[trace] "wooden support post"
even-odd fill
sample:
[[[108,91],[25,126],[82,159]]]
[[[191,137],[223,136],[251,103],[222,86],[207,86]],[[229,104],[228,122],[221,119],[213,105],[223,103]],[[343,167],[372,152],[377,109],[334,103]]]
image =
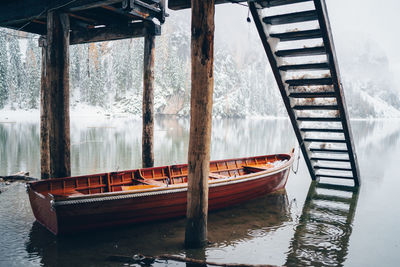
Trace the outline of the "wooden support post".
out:
[[[188,165],[187,221],[186,222],[185,245],[188,247],[198,247],[204,245],[207,239],[208,188],[209,164],[210,154],[213,91],[214,81],[213,71],[214,53],[214,12],[215,14],[214,0],[207,1],[199,0],[192,0],[191,51],[192,70],[191,107],[190,136],[189,142]]]
[[[49,131],[48,127],[49,117],[49,91],[46,86],[46,48],[46,39],[43,35],[39,40],[39,45],[42,49],[42,59],[41,80],[40,103],[40,153],[41,175],[41,179],[46,179],[50,177],[50,166],[49,157],[50,153],[49,142]]]
[[[49,11],[47,15],[47,36],[46,57],[44,69],[45,69],[45,82],[46,86],[41,86],[48,92],[43,94],[48,96],[48,103],[43,103],[43,110],[48,108],[47,115],[48,121],[47,121],[49,149],[49,176],[54,178],[70,176],[71,172],[70,161],[70,130],[69,107],[69,38],[70,34],[69,19],[67,14],[59,13],[56,11]]]
[[[154,70],[155,48],[155,36],[150,33],[145,34],[144,51],[144,56],[143,87],[143,96],[142,123],[142,164],[143,168],[152,167],[154,166],[154,153],[153,149],[154,137]]]

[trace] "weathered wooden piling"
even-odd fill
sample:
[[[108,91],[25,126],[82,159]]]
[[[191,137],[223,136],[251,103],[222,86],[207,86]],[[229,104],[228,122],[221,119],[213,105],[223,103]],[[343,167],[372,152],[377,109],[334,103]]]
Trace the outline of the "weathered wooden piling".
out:
[[[69,42],[70,32],[68,15],[54,11],[49,11],[47,15],[47,33],[43,56],[42,73],[41,94],[41,165],[41,174],[42,178],[55,177],[53,178],[70,176],[71,172],[70,157],[70,130],[69,107]]]
[[[154,166],[154,154],[153,150],[154,138],[154,71],[155,49],[155,35],[149,32],[145,34],[144,41],[144,58],[143,85],[142,122],[143,126],[142,133],[142,164],[143,168],[152,167]]]
[[[45,179],[49,178],[50,173],[49,144],[49,131],[48,127],[49,115],[49,98],[50,92],[47,88],[46,79],[46,57],[47,53],[46,42],[46,38],[42,36],[39,40],[39,45],[42,49],[42,55],[41,64],[42,62],[41,71],[41,78],[40,101],[40,156],[41,174],[41,178]]]
[[[188,160],[188,182],[187,205],[187,215],[185,239],[185,245],[188,247],[198,247],[204,245],[207,240],[208,187],[211,133],[212,111],[212,103],[214,80],[213,72],[214,50],[214,12],[215,14],[214,0],[207,1],[197,0],[192,0],[191,53],[192,67],[191,110],[190,133]]]

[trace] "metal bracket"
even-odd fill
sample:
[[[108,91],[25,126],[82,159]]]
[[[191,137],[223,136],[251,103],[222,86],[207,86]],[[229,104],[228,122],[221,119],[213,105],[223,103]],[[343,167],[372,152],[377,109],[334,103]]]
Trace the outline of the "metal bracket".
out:
[[[41,47],[47,47],[47,37],[43,35],[39,37],[38,42],[38,46]]]

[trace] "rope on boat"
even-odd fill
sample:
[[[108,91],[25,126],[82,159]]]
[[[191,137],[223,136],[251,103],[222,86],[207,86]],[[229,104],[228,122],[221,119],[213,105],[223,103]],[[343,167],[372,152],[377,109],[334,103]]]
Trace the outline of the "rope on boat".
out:
[[[292,166],[292,168],[291,168],[294,174],[297,174],[299,168],[300,152],[299,153],[300,149],[298,145],[297,146],[295,150],[296,151],[295,154],[297,153],[297,166],[295,171],[294,168],[294,163]]]

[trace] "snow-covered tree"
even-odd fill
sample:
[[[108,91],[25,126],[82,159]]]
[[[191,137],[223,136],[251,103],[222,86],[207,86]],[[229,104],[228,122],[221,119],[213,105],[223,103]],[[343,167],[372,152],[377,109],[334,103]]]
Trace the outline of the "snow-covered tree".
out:
[[[9,46],[10,56],[8,72],[9,82],[9,96],[11,108],[16,109],[15,105],[20,108],[24,106],[25,101],[23,98],[22,82],[23,72],[20,46],[18,38],[13,36],[10,37]]]
[[[26,71],[26,75],[24,84],[27,85],[23,87],[24,94],[27,98],[26,100],[27,104],[27,108],[32,108],[30,109],[38,108],[39,99],[40,91],[40,72],[41,68],[40,61],[40,49],[34,39],[30,38],[27,43],[27,48],[25,57],[26,61],[25,65]]]
[[[113,68],[113,75],[114,81],[113,83],[115,87],[115,99],[117,100],[125,97],[127,91],[131,86],[132,68],[130,64],[129,48],[130,40],[122,40],[120,41],[116,41],[113,45],[113,60],[112,64]]]
[[[6,36],[4,32],[0,32],[0,109],[4,107],[6,105],[8,98],[8,93],[9,95],[8,88],[7,78],[8,72],[8,58],[7,49]]]
[[[104,105],[105,94],[104,90],[105,78],[105,72],[103,67],[101,54],[100,45],[92,43],[89,44],[90,76],[90,84],[88,90],[88,103],[95,106],[100,106]]]

